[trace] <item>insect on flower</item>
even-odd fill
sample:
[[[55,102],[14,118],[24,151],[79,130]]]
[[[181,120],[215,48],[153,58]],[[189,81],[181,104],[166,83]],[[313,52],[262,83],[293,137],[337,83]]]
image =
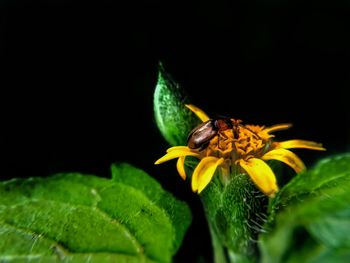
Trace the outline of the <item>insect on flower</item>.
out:
[[[248,174],[253,182],[262,192],[268,196],[273,197],[278,190],[275,176],[272,170],[265,161],[272,160],[278,160],[288,165],[298,173],[305,169],[305,165],[300,158],[288,149],[295,148],[302,148],[314,150],[325,150],[320,143],[304,140],[289,140],[281,142],[272,141],[272,132],[290,128],[292,124],[280,124],[269,127],[254,125],[243,125],[241,120],[237,120],[230,118],[211,119],[200,109],[193,105],[185,105],[192,111],[204,122],[192,130],[188,137],[187,146],[177,146],[169,148],[166,154],[154,163],[159,164],[178,157],[177,165],[177,169],[180,176],[185,180],[186,174],[184,166],[186,156],[193,156],[201,160],[193,171],[191,184],[193,192],[201,192],[210,182],[216,171],[228,180],[230,179],[232,169]]]
[[[209,120],[203,123],[191,131],[190,135],[188,137],[187,143],[189,148],[194,149],[198,148],[201,150],[207,147],[209,143],[212,138],[218,135],[218,133],[233,128],[233,123],[230,119],[226,118],[222,119],[215,119]]]

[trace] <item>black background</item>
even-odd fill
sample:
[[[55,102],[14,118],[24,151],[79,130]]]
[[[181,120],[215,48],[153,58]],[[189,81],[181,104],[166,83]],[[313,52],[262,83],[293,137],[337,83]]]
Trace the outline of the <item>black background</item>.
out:
[[[162,155],[168,146],[157,130],[153,117],[153,93],[157,78],[158,61],[162,61],[170,74],[185,88],[191,101],[212,116],[219,114],[241,119],[248,123],[271,125],[277,123],[291,122],[295,125],[291,130],[280,133],[280,139],[299,138],[323,142],[329,152],[296,151],[308,165],[325,156],[348,150],[350,138],[348,101],[350,44],[349,17],[350,8],[347,1],[184,1],[129,1],[123,4],[115,1],[19,1],[2,1],[0,8],[1,96],[0,170],[2,180],[15,177],[46,176],[56,172],[75,171],[108,177],[110,164],[116,161],[126,161],[145,170],[176,196],[188,202],[191,207],[194,219],[176,259],[180,261],[192,262],[201,259],[210,262],[211,248],[209,235],[199,199],[176,173],[174,162],[155,167],[152,163]]]

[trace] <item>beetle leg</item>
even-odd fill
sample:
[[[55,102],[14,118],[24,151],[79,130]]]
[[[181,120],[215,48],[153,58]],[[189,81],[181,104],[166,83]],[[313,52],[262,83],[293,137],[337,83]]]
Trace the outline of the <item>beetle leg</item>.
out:
[[[220,133],[220,134],[225,140],[228,139],[227,135],[224,133]]]

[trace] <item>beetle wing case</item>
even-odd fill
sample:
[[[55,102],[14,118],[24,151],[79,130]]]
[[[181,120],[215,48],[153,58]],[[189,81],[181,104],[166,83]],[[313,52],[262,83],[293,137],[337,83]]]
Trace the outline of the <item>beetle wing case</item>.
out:
[[[194,129],[193,129],[188,137],[187,144],[189,148],[194,149],[201,148],[199,149],[204,149],[209,141],[216,135],[217,135],[218,130],[215,124],[215,120],[210,120],[208,121],[203,123],[198,126]]]

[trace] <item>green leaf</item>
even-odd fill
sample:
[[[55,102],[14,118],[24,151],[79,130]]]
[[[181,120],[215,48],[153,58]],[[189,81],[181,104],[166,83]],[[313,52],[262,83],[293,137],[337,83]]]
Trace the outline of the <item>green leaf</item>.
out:
[[[260,246],[262,254],[262,262],[347,262],[341,260],[350,257],[350,237],[349,233],[350,225],[350,153],[327,158],[321,161],[312,169],[298,175],[288,184],[281,190],[273,201],[270,208],[271,212],[267,230],[268,232],[262,236]]]
[[[128,164],[122,164],[118,165],[112,165],[112,176],[115,181],[128,185],[134,186],[143,192],[151,201],[155,203],[166,212],[172,223],[175,231],[173,238],[173,245],[176,251],[180,247],[186,231],[188,227],[191,220],[190,212],[188,206],[184,203],[179,201],[175,201],[174,197],[169,193],[163,190],[157,181],[149,176],[143,171],[132,166]]]
[[[9,261],[16,262],[20,261],[51,262],[59,261],[84,262],[169,262],[178,249],[191,220],[191,215],[188,206],[164,191],[158,183],[144,172],[127,164],[112,165],[113,179],[107,179],[94,176],[75,173],[59,174],[46,178],[15,179],[0,183],[0,261]]]
[[[158,80],[154,94],[154,112],[157,125],[162,135],[170,145],[186,145],[187,137],[191,130],[201,122],[190,110],[185,107],[185,104],[188,103],[188,99],[183,90],[171,77],[165,70],[162,64],[160,64],[159,69]]]

